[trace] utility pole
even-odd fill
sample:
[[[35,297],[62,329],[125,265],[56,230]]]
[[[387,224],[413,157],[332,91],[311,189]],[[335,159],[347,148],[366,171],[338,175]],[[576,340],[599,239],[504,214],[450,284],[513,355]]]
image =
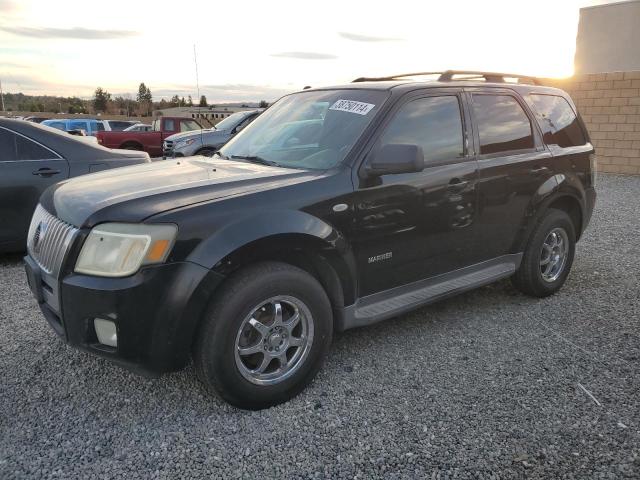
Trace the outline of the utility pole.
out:
[[[2,89],[1,80],[0,81],[0,97],[2,106],[2,110],[4,113],[5,109],[4,97]]]

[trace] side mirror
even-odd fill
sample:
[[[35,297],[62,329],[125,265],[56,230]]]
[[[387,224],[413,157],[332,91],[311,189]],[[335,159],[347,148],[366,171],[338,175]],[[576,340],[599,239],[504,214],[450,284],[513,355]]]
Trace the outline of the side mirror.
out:
[[[366,173],[370,176],[378,176],[390,174],[413,173],[422,171],[425,167],[423,151],[421,147],[417,145],[401,144],[387,144],[377,151],[366,167]]]
[[[246,124],[242,124],[240,125],[239,125],[234,128],[232,133],[238,133],[246,127]]]

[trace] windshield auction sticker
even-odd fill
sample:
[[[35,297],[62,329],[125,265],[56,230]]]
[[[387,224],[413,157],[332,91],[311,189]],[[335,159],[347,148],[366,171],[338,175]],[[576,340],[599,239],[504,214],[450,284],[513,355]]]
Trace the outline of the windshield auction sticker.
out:
[[[330,110],[335,110],[347,112],[354,113],[361,115],[366,115],[369,111],[375,107],[375,105],[367,103],[355,101],[340,99],[335,102],[330,108]]]

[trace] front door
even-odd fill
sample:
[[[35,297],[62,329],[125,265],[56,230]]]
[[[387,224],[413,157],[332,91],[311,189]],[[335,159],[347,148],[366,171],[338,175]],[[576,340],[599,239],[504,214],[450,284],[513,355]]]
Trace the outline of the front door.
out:
[[[26,246],[26,237],[32,215],[41,194],[48,186],[65,179],[69,177],[69,168],[67,162],[52,151],[29,139],[4,128],[0,128],[0,249],[19,251],[24,250]]]
[[[355,246],[359,275],[359,296],[365,296],[457,269],[466,265],[469,247],[473,244],[476,203],[477,168],[473,154],[466,149],[469,127],[469,118],[463,105],[462,92],[451,91],[440,95],[417,94],[407,99],[396,107],[369,153],[368,159],[385,144],[408,144],[419,145],[424,153],[426,168],[420,173],[398,174],[362,179],[356,192],[357,222]]]

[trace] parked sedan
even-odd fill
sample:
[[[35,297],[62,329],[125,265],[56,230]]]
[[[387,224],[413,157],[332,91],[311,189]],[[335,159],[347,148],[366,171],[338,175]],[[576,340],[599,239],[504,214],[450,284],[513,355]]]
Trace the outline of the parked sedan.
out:
[[[54,128],[26,121],[0,118],[0,252],[21,251],[25,249],[29,223],[41,193],[50,185],[69,178],[89,173],[123,166],[150,162],[150,157],[144,152],[107,149],[95,143],[88,142],[81,137],[75,137]]]

